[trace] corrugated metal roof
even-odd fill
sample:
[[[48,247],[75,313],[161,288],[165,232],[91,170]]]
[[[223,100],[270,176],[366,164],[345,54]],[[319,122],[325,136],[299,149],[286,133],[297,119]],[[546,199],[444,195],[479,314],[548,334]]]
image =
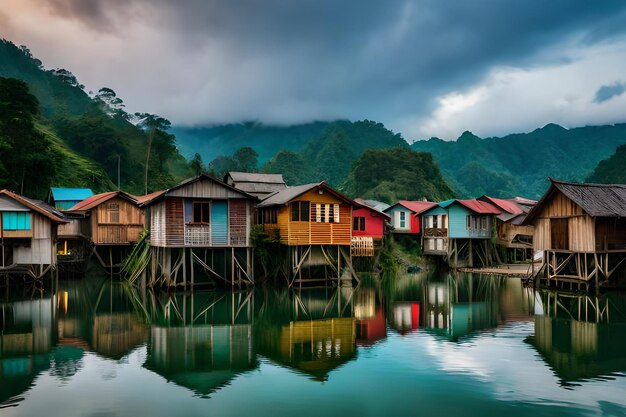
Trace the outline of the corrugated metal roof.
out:
[[[89,188],[57,188],[53,187],[51,190],[52,196],[54,201],[81,201],[86,199],[94,195],[93,191]]]
[[[370,211],[383,216],[388,219],[391,219],[391,216],[367,204],[363,203],[364,200],[360,199],[354,200],[355,204],[356,202],[356,208],[364,208]]]
[[[415,201],[401,200],[395,204],[386,209],[385,212],[389,211],[392,208],[397,205],[400,205],[410,210],[416,214],[419,214],[428,210],[436,206],[437,203],[425,201]]]
[[[464,200],[456,199],[452,199],[439,203],[439,206],[445,208],[455,203],[459,203],[468,209],[476,213],[481,214],[493,214],[497,215],[502,213],[499,210],[491,204],[481,201],[474,199]]]
[[[355,199],[356,202],[360,204],[364,204],[375,209],[376,210],[380,212],[384,212],[386,209],[390,207],[390,205],[386,203],[375,200],[358,198],[359,199]]]
[[[518,215],[524,212],[515,201],[503,199],[495,198],[484,195],[481,197],[481,201],[483,198],[500,209],[510,214]]]
[[[13,199],[23,205],[39,213],[53,221],[59,223],[67,223],[62,214],[51,206],[43,202],[43,201],[31,199],[17,194],[4,189],[0,190],[0,194],[3,194]]]
[[[159,197],[164,193],[165,193],[165,190],[160,190],[162,191],[158,191],[142,196],[133,196],[137,201],[139,204],[143,204],[151,201]]]
[[[552,185],[570,199],[581,207],[586,213],[593,217],[626,217],[626,185],[622,184],[585,184],[562,182],[551,179]]]
[[[74,206],[67,211],[71,212],[76,211],[86,211],[91,209],[115,197],[120,197],[136,205],[139,204],[138,200],[133,196],[129,194],[122,191],[114,191],[110,192],[107,192],[95,195],[84,200]]]
[[[235,172],[228,172],[227,176],[231,177],[233,181],[238,182],[251,182],[255,183],[276,184],[285,184],[282,174],[271,174],[257,173]]]
[[[318,188],[322,188],[342,200],[350,204],[354,204],[354,201],[333,189],[325,183],[325,181],[318,183],[306,184],[287,188],[283,190],[275,192],[269,195],[258,204],[258,207],[265,207],[277,205],[282,205],[286,204],[297,197],[311,190]]]

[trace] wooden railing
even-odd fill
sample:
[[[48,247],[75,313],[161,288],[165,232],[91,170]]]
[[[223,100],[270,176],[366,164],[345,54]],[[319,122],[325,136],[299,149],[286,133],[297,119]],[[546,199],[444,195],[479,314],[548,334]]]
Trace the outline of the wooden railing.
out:
[[[447,237],[448,233],[448,229],[446,228],[425,228],[424,231],[424,236],[427,237]]]

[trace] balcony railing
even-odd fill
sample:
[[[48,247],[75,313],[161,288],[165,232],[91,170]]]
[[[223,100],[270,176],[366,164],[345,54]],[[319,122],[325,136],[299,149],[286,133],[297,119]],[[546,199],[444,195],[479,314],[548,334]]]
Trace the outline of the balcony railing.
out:
[[[448,229],[446,228],[425,228],[424,231],[424,236],[427,237],[447,237],[448,233]]]

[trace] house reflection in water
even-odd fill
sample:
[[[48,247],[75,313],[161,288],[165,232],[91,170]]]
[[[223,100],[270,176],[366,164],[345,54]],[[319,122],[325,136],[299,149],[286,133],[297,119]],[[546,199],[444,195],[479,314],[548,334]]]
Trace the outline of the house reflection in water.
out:
[[[367,346],[372,345],[378,341],[386,338],[386,320],[383,307],[376,305],[376,291],[371,288],[360,288],[355,295],[355,299],[354,316],[356,320],[356,341],[359,346]]]
[[[155,307],[150,313],[155,320],[151,329],[147,360],[144,366],[178,385],[190,389],[200,396],[207,396],[226,385],[239,374],[254,369],[258,366],[254,349],[252,332],[253,314],[253,291],[238,293],[205,293],[164,295],[150,304]]]
[[[0,303],[0,381],[0,405],[6,402],[5,407],[22,399],[18,396],[30,387],[33,381],[40,372],[49,369],[50,363],[47,353],[51,349],[54,338],[52,322],[54,315],[53,303],[51,298],[42,298],[42,299],[5,303]]]
[[[614,297],[615,294],[607,294],[600,298],[594,296],[566,294],[550,291],[539,291],[537,295],[538,313],[535,317],[535,334],[527,339],[537,350],[565,384],[569,381],[573,381],[609,375],[626,370],[626,318],[623,298]]]
[[[293,320],[285,322],[264,319],[265,314],[269,317],[278,315],[266,310],[255,325],[256,343],[260,353],[278,364],[291,368],[310,376],[316,381],[327,381],[330,372],[356,357],[356,329],[354,288],[340,288],[332,291],[311,289],[307,290],[295,290],[290,292],[290,297],[277,296],[265,301],[265,305],[272,309],[283,311],[290,309]]]

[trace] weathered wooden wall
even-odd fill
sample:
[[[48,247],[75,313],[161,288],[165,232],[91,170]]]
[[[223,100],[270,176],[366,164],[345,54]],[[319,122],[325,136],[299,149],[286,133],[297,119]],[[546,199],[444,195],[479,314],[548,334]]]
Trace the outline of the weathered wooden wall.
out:
[[[144,228],[144,211],[131,202],[121,198],[115,197],[99,205],[92,210],[91,215],[91,235],[92,241],[96,244],[130,244],[137,241],[139,235]],[[113,205],[117,205],[118,210],[112,210]]]
[[[554,247],[551,236],[551,219],[567,219],[568,225],[568,250],[578,252],[593,252],[596,250],[595,227],[595,222],[593,218],[583,212],[582,208],[561,193],[557,191],[554,195],[537,215],[534,226],[533,241],[533,246],[534,250],[548,250]]]

